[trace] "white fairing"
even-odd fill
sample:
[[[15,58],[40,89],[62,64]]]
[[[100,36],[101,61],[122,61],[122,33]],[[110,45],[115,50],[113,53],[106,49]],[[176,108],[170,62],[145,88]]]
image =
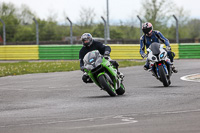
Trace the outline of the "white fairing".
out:
[[[170,60],[167,56],[167,52],[164,48],[163,50],[163,45],[160,45],[159,51],[160,51],[158,55],[159,56],[155,56],[150,48],[147,49],[148,53],[148,55],[147,59],[148,59],[150,63],[150,67],[156,62],[163,61],[170,62]]]
[[[167,87],[171,84],[170,77],[172,73],[171,64],[170,59],[168,57],[167,53],[168,53],[166,49],[163,48],[163,45],[160,45],[160,43],[152,43],[147,50],[148,51],[147,62],[148,60],[150,67],[149,65],[150,70],[148,71],[151,71],[156,78],[162,82],[165,87]]]

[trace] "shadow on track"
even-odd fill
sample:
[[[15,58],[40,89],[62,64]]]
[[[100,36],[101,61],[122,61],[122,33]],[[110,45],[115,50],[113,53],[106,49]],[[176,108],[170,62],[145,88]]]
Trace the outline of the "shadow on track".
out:
[[[142,88],[159,88],[164,89],[162,88],[168,89],[166,88],[171,88],[184,87],[182,86],[170,86],[166,87],[162,86],[149,86],[145,87]]]
[[[124,97],[126,95],[118,95],[114,97],[112,97],[108,95],[103,95],[99,96],[88,96],[84,98],[113,98]]]

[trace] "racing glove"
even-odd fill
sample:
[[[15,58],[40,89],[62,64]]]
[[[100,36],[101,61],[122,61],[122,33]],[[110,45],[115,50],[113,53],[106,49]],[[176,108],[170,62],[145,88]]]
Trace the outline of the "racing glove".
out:
[[[170,46],[166,46],[166,50],[169,51],[171,51],[171,47]]]
[[[142,56],[142,58],[148,57],[146,56],[148,55],[144,53],[140,56]]]
[[[105,51],[104,56],[105,59],[109,59],[110,55],[110,52],[109,51]]]

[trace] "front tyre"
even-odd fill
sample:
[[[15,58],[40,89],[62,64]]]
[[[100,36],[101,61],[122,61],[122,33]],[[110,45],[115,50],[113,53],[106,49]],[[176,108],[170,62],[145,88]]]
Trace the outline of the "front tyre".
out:
[[[158,66],[158,67],[160,78],[164,86],[167,87],[169,86],[169,82],[163,67],[162,65],[160,66]]]
[[[117,96],[116,95],[115,89],[114,91],[112,84],[111,86],[111,82],[110,84],[108,80],[107,81],[104,75],[100,75],[98,78],[99,84],[101,85],[102,89],[104,89],[109,95],[115,97],[113,96]]]

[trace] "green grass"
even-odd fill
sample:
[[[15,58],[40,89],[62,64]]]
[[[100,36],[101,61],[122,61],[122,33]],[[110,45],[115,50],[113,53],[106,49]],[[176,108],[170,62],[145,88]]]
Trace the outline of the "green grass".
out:
[[[43,73],[56,72],[71,71],[78,70],[80,69],[79,65],[79,61],[52,61],[50,62],[24,62],[6,63],[0,63],[0,77],[6,76],[10,76],[10,75],[14,76],[15,75],[19,75],[35,73]],[[124,60],[126,61],[118,61],[120,67],[125,67],[138,65],[142,65],[145,63],[143,62],[130,61]]]
[[[128,67],[133,66],[144,65],[145,62],[137,61],[125,60],[121,60],[123,61],[116,61],[119,63],[119,67]]]

